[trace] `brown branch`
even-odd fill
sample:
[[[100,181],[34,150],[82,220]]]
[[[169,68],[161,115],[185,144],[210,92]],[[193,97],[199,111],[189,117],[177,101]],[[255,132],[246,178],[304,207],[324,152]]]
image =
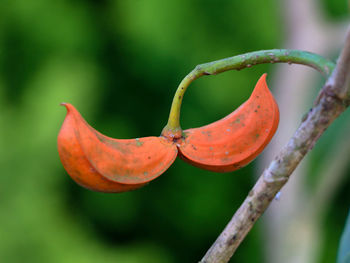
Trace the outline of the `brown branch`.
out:
[[[315,101],[314,107],[310,110],[293,136],[288,143],[274,159],[260,177],[251,191],[226,227],[203,258],[200,263],[221,263],[228,262],[233,254],[255,223],[288,180],[292,173],[303,158],[313,147],[318,139],[327,128],[347,107],[349,99],[350,81],[350,32],[348,32],[346,41],[337,63],[335,70],[320,92],[318,97]]]
[[[350,35],[348,31],[344,47],[341,52],[341,53],[337,62],[337,65],[332,74],[330,78],[328,79],[327,84],[331,86],[331,90],[341,99],[346,100],[344,101],[348,102],[350,94],[350,76],[349,78],[350,70]]]

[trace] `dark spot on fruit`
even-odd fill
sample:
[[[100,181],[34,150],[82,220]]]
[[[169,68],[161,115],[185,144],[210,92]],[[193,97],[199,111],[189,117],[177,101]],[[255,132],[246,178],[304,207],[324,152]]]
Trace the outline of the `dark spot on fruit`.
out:
[[[211,137],[212,136],[211,131],[203,131],[201,132],[204,136],[205,135],[209,137]]]

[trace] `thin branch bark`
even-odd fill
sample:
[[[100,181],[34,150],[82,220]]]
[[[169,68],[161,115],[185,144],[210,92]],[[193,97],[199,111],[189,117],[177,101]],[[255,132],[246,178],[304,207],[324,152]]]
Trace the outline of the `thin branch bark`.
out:
[[[311,199],[315,201],[313,187],[307,182],[310,173],[323,173],[322,169],[310,170],[311,165],[315,152],[311,151],[308,158],[304,158],[293,173],[293,175],[281,191],[281,199],[277,202],[273,201],[264,214],[261,228],[264,239],[263,245],[264,251],[264,262],[275,263],[315,263],[319,261],[323,246],[328,244],[329,240],[325,239],[326,235],[323,225],[326,213],[329,212],[329,206],[322,205],[318,206],[323,210],[321,216],[316,216],[310,209],[318,205],[320,201],[308,207]],[[317,0],[305,0],[301,1],[289,0],[283,0],[279,2],[284,34],[284,47],[294,49],[301,49],[328,56],[340,51],[344,43],[344,38],[349,22],[330,20],[325,15],[321,1]],[[300,118],[309,107],[315,96],[313,85],[321,78],[313,72],[302,67],[288,67],[284,65],[277,67],[270,81],[274,95],[280,107],[281,117],[278,131],[261,156],[257,159],[255,179],[259,177],[263,171],[287,142],[300,124]],[[333,159],[328,151],[324,160]],[[316,184],[322,179],[318,174]],[[319,163],[333,165],[325,161]],[[340,139],[337,134],[336,142]],[[335,180],[334,175],[329,176]],[[328,201],[328,205],[333,203]]]
[[[327,84],[330,85],[332,90],[339,98],[347,101],[350,94],[350,79],[349,75],[350,71],[350,34],[348,33],[346,37],[346,39],[344,47],[341,53],[337,62],[337,65],[330,78],[328,79]]]
[[[279,191],[286,183],[294,170],[304,157],[313,147],[318,139],[331,123],[347,108],[349,99],[348,95],[350,87],[347,83],[350,83],[350,32],[348,32],[346,42],[338,60],[339,61],[333,73],[320,92],[318,97],[315,101],[314,107],[310,110],[293,136],[288,143],[274,159],[260,177],[251,191],[224,230],[203,258],[200,263],[221,263],[228,262],[235,251],[258,219],[263,213]]]

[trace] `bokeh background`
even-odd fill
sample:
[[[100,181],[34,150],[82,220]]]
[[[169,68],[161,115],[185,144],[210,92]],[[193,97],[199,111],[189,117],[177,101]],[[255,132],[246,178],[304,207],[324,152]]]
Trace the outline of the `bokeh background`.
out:
[[[264,1],[194,0],[163,1],[159,0],[50,0],[0,0],[0,262],[8,263],[65,262],[98,262],[145,263],[198,262],[244,199],[264,166],[261,157],[243,169],[229,174],[217,174],[201,170],[177,160],[166,173],[140,190],[121,194],[94,193],[78,186],[68,176],[60,163],[56,147],[56,138],[65,115],[65,109],[58,103],[69,102],[76,106],[89,123],[104,134],[117,138],[133,138],[159,134],[166,123],[173,95],[181,79],[198,64],[255,50],[292,47],[288,37],[294,32],[287,20],[290,1],[268,0]],[[282,74],[278,64],[258,66],[238,72],[229,72],[216,76],[204,77],[191,85],[184,99],[181,120],[183,128],[197,127],[219,119],[232,111],[248,97],[261,73],[268,72],[272,90],[277,93]],[[349,157],[344,159],[341,172],[333,172],[337,182],[325,210],[317,216],[317,240],[322,240],[313,262],[334,262],[340,237],[350,203]],[[309,157],[303,192],[311,193],[319,178],[318,174],[330,163],[329,158],[337,154],[337,147],[346,144],[339,132],[348,130],[349,114],[345,114],[327,132]],[[279,230],[268,225],[269,219],[264,217],[256,225],[236,253],[231,262],[273,262],[274,254],[268,247],[270,237]],[[316,5],[323,22],[343,29],[348,17],[347,0],[306,0]],[[322,34],[328,39],[326,56],[334,60],[339,51],[342,35]],[[319,75],[308,89],[316,93],[322,84],[322,79]],[[304,112],[312,105],[312,97],[298,95],[307,98],[307,104],[297,107]],[[288,196],[282,193],[281,200],[275,203],[286,208]],[[288,122],[288,116],[281,114],[281,122]],[[341,156],[350,156],[346,147]],[[310,43],[322,45],[316,39],[311,39]],[[292,20],[302,14],[303,6]],[[324,206],[316,201],[310,206]],[[297,67],[307,70],[300,66],[285,66],[289,69]],[[278,141],[279,148],[286,142]],[[299,123],[293,123],[292,132]]]

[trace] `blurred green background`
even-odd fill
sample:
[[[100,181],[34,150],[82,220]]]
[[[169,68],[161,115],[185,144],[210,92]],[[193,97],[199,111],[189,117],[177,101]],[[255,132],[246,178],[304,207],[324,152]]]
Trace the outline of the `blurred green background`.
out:
[[[0,262],[8,263],[27,262],[138,262],[142,263],[173,262],[197,262],[204,254],[236,210],[254,183],[253,173],[255,162],[232,174],[217,174],[200,170],[178,160],[159,178],[140,190],[121,194],[109,194],[95,193],[81,188],[70,179],[61,165],[56,148],[56,138],[65,115],[65,109],[58,103],[71,102],[93,127],[105,134],[117,138],[133,138],[159,134],[166,123],[173,95],[178,84],[184,76],[198,64],[254,50],[280,48],[285,35],[281,22],[281,7],[278,1],[182,0],[172,1],[150,0],[73,0],[0,0]],[[200,79],[192,85],[185,96],[181,119],[182,128],[196,127],[214,121],[231,112],[247,98],[260,75],[265,72],[272,72],[277,65],[263,65],[253,68]],[[321,259],[333,261],[349,203],[349,179],[339,191],[327,220],[327,245],[331,251]],[[238,250],[232,262],[262,262],[264,238],[261,229],[263,225],[259,222]],[[329,19],[340,19],[347,15],[346,1],[322,0],[322,7]],[[318,148],[321,156],[327,146]],[[332,138],[328,137],[322,143],[331,143]]]

